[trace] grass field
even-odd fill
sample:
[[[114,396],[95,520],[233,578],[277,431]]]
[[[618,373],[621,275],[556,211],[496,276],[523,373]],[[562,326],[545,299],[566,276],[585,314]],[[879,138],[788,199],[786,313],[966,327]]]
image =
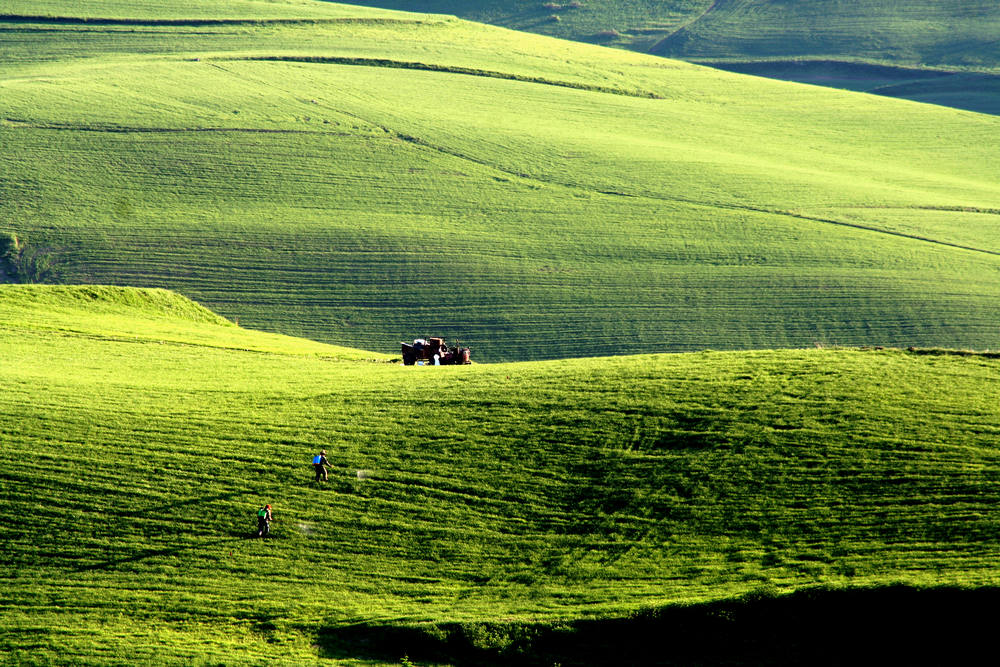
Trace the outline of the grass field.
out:
[[[778,0],[619,0],[596,2],[530,2],[523,0],[472,3],[449,0],[366,0],[364,5],[450,14],[522,30],[707,63],[727,69],[752,72],[764,76],[868,92],[995,114],[1000,113],[1000,98],[996,83],[1000,55],[995,36],[1000,30],[1000,8],[987,0],[926,0],[899,2],[892,0],[785,2]],[[906,86],[883,85],[887,65],[896,70],[890,78],[906,77]]]
[[[445,14],[568,39],[592,41],[679,58],[820,59],[892,63],[898,65],[996,69],[1000,64],[1000,53],[995,38],[1000,22],[1000,9],[990,0],[864,0],[848,3],[835,0],[790,3],[779,0],[615,0],[604,2],[532,2],[525,0],[501,0],[497,2],[456,2],[452,0],[365,0],[357,4],[393,9]]]
[[[54,255],[64,286],[0,284],[0,495],[3,499],[0,664],[281,664],[396,665],[845,664],[868,642],[881,662],[959,662],[993,635],[980,609],[1000,601],[998,492],[1000,232],[999,117],[746,76],[661,58],[468,23],[457,18],[306,1],[167,2],[2,0],[0,14],[0,232]],[[693,2],[630,5],[637,17],[655,4],[670,11],[659,28],[691,35],[692,49],[725,27],[714,10],[773,9],[769,3]],[[397,364],[398,341],[430,333],[460,339],[484,365],[432,368]],[[310,458],[325,447],[335,463],[329,483],[314,483]],[[879,69],[880,86],[928,89],[896,68]],[[273,537],[255,540],[255,510],[274,505]],[[828,72],[863,91],[857,70]],[[944,76],[934,95],[966,95]],[[587,4],[546,11],[595,17]],[[962,646],[913,638],[967,636]]]
[[[734,601],[747,594],[768,613],[794,616],[856,606],[863,597],[836,598],[838,590],[906,586],[996,587],[998,458],[1000,361],[995,355],[848,349],[729,353],[716,352],[433,368],[401,367],[377,355],[242,329],[171,293],[115,288],[0,287],[0,485],[6,510],[0,553],[7,565],[0,600],[0,660],[10,663],[308,663],[322,657],[338,664],[398,663],[402,656],[468,664],[584,664],[581,647],[599,664],[616,664],[606,653],[662,647],[661,663],[687,649],[704,660],[729,646],[790,656],[803,640],[790,619],[772,648],[757,635],[733,638],[769,617]],[[861,605],[905,620],[920,610],[918,626],[942,615],[933,600],[886,594]],[[275,508],[274,538],[250,539],[256,507],[268,501]],[[309,461],[320,448],[329,449],[336,468],[328,484],[314,484]],[[709,648],[684,635],[709,636],[719,618],[742,619]],[[805,591],[782,612],[777,594]]]
[[[64,281],[174,288],[242,324],[387,353],[418,335],[444,335],[472,346],[474,359],[489,361],[691,350],[869,344],[996,348],[1000,338],[993,311],[1000,291],[996,117],[751,78],[632,53],[561,41],[441,17],[309,3],[172,4],[130,12],[131,3],[6,3],[0,26],[0,142],[5,167],[0,178],[0,227],[59,251]]]

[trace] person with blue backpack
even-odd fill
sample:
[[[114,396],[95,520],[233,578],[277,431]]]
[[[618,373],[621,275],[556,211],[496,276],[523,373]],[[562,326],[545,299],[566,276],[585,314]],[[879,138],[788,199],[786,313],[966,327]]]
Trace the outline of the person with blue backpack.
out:
[[[322,481],[328,481],[328,472],[327,468],[330,464],[326,457],[326,451],[322,450],[320,454],[313,456],[313,464],[315,471],[315,481],[319,482],[322,477]]]

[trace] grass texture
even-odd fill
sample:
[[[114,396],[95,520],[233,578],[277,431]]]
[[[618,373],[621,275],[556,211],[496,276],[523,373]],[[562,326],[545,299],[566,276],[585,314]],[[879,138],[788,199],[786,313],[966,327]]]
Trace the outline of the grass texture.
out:
[[[848,62],[858,60],[922,66],[996,69],[1000,64],[1000,51],[994,37],[1000,27],[1000,9],[990,0],[864,0],[849,3],[836,0],[791,3],[780,0],[614,0],[606,2],[541,2],[525,0],[501,0],[497,2],[456,2],[452,0],[365,0],[357,4],[394,9],[445,14],[568,39],[592,41],[679,58],[804,59],[827,59]]]
[[[404,657],[486,664],[584,663],[580,646],[597,660],[625,636],[646,643],[666,626],[679,635],[673,650],[708,656],[691,638],[712,636],[715,619],[755,617],[756,602],[793,592],[875,589],[886,585],[996,587],[998,459],[1000,360],[995,355],[868,349],[698,353],[429,368],[384,363],[375,355],[241,329],[176,295],[162,291],[96,287],[0,287],[0,486],[6,510],[0,553],[6,565],[0,594],[0,655],[9,663],[285,664],[394,664]],[[274,537],[253,540],[254,510],[265,501],[275,507]],[[327,484],[312,482],[311,456],[322,447],[329,451],[335,467]],[[760,637],[726,633],[728,645],[760,648]],[[904,618],[925,606],[914,600],[894,604]]]
[[[172,3],[127,14],[128,5],[11,3],[0,25],[0,217],[2,228],[58,250],[65,282],[172,288],[245,325],[391,354],[402,340],[437,334],[470,345],[475,359],[490,361],[692,350],[868,344],[996,348],[1000,337],[993,310],[1000,292],[1000,182],[996,177],[998,120],[988,116],[752,78],[640,55],[471,24],[447,17],[350,8],[326,3],[274,3],[254,21],[254,3],[223,5]]]
[[[1000,10],[995,2],[958,0],[903,2],[893,0],[786,2],[779,0],[619,0],[596,2],[544,2],[521,0],[471,3],[448,0],[366,0],[363,5],[451,14],[466,18],[549,35],[707,63],[733,70],[751,69],[759,75],[870,92],[993,114],[1000,113],[1000,100],[995,77],[1000,67],[1000,52],[995,37],[1000,27]],[[905,86],[882,84],[887,65],[892,66],[892,79],[905,79]]]

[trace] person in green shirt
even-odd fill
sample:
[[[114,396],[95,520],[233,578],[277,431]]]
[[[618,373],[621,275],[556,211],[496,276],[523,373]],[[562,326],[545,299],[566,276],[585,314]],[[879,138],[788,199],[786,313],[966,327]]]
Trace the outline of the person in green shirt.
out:
[[[269,524],[272,519],[271,508],[271,504],[267,504],[257,511],[258,523],[258,528],[257,537],[267,537],[269,533]]]

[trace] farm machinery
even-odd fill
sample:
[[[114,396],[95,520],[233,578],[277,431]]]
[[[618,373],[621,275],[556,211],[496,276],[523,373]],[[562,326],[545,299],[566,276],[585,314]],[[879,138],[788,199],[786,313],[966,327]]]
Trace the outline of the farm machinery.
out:
[[[415,339],[412,344],[401,343],[403,361],[404,365],[459,365],[471,363],[469,348],[457,346],[449,347],[443,338],[430,337],[426,339]]]

